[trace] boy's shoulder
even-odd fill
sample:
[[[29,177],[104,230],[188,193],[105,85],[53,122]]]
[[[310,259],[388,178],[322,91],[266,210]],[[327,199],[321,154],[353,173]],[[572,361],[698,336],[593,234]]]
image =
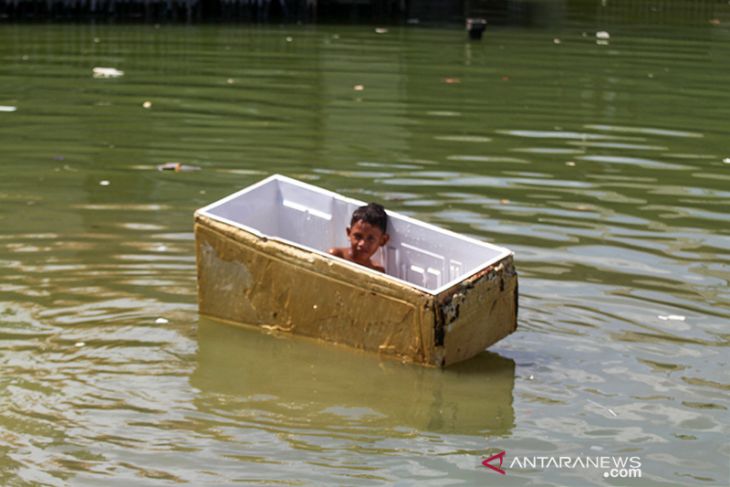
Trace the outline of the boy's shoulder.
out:
[[[346,257],[346,253],[347,248],[340,248],[335,247],[331,248],[327,251],[328,253],[337,257],[345,258]]]

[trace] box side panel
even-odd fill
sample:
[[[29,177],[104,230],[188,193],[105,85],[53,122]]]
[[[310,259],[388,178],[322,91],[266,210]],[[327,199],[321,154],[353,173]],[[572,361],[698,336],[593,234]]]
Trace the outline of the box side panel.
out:
[[[198,275],[198,289],[199,307],[202,314],[236,322],[261,326],[268,329],[294,333],[397,357],[409,361],[427,363],[432,353],[424,348],[432,342],[423,338],[422,326],[429,300],[427,295],[368,272],[362,271],[324,256],[270,240],[263,239],[237,228],[207,218],[199,218],[195,226]]]
[[[267,235],[277,235],[280,231],[278,218],[273,217],[271,209],[277,207],[278,197],[278,181],[272,180],[234,197],[230,197],[206,210],[210,214],[245,225]]]
[[[449,365],[472,357],[516,330],[517,324],[517,275],[514,269],[511,255],[505,259],[464,281],[460,286],[440,295],[438,301],[437,345],[441,344],[444,350],[443,365]]]

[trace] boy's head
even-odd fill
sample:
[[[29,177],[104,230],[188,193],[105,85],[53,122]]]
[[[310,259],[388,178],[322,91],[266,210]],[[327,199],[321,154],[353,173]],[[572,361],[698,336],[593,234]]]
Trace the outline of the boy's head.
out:
[[[350,225],[347,229],[347,234],[350,241],[352,255],[355,260],[366,261],[376,252],[379,247],[386,244],[389,239],[387,232],[387,226],[388,218],[383,206],[376,203],[372,203],[358,208],[353,213]]]
[[[380,229],[383,234],[387,234],[387,226],[388,218],[384,208],[382,205],[373,202],[358,208],[353,212],[350,224],[351,228],[357,221],[361,221],[367,223]]]

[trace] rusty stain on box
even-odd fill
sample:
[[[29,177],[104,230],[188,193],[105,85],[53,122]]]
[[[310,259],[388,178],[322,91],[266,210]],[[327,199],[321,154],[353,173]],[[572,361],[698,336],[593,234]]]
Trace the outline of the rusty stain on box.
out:
[[[347,246],[345,231],[353,210],[364,203],[279,175],[275,175],[196,211],[195,222],[199,306],[201,314],[236,323],[258,326],[267,330],[298,334],[425,365],[446,366],[472,357],[514,331],[517,325],[517,279],[511,251],[436,227],[388,210],[390,242],[373,257],[384,265],[387,273],[381,273],[327,254],[328,247]]]

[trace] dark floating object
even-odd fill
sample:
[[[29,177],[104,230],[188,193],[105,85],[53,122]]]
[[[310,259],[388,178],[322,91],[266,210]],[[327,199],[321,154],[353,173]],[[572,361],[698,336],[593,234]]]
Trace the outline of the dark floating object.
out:
[[[157,168],[160,171],[172,171],[176,172],[187,171],[196,171],[201,169],[200,167],[191,165],[187,165],[177,162],[169,162],[164,164],[158,165]]]
[[[484,31],[486,27],[487,20],[483,18],[466,18],[466,29],[469,35],[469,38],[473,40],[481,40]]]

